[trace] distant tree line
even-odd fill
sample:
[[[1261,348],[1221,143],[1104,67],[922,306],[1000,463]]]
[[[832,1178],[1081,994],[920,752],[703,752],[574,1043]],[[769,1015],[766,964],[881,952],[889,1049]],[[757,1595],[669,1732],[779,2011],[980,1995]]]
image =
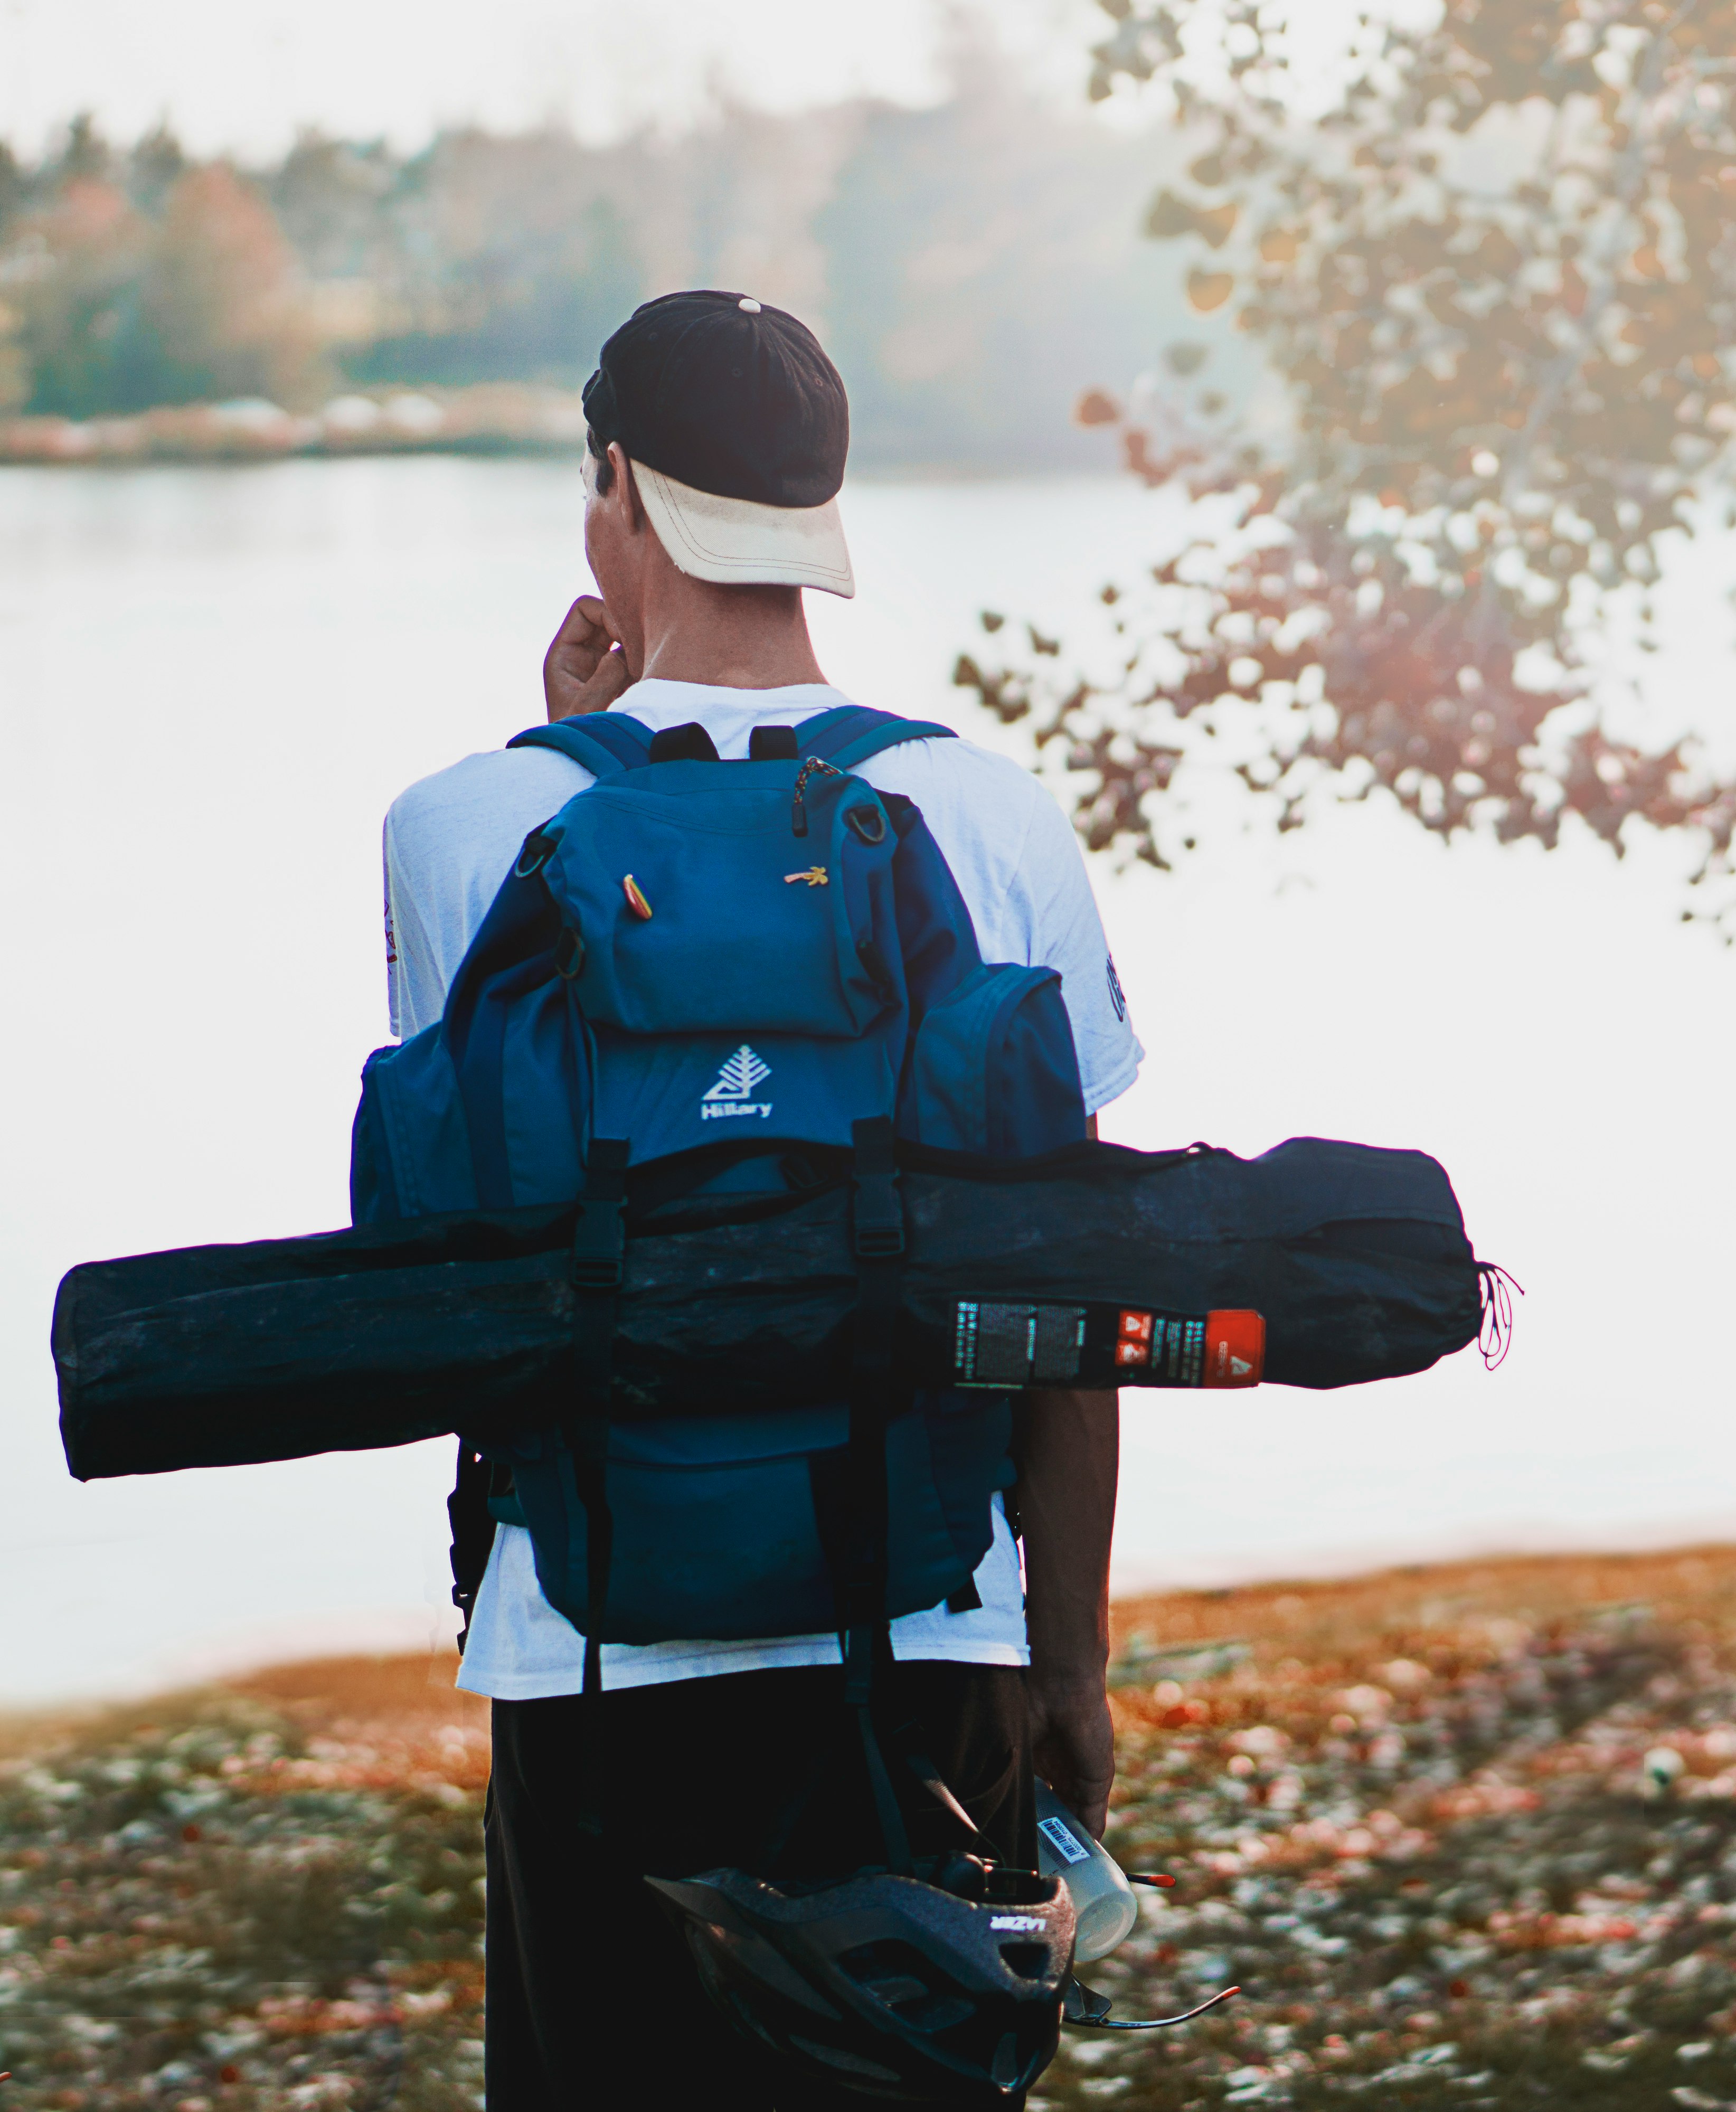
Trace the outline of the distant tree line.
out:
[[[814,320],[851,385],[858,463],[986,467],[1094,459],[1068,415],[1082,375],[1132,374],[1150,362],[1183,308],[1175,263],[1141,241],[1132,201],[1152,167],[1153,145],[1055,114],[983,66],[966,69],[950,101],[918,111],[863,101],[784,119],[735,110],[686,137],[590,147],[557,129],[513,136],[449,130],[414,154],[308,132],[270,167],[190,158],[166,125],[126,146],[107,141],[87,116],[34,163],[0,145],[0,414],[102,416],[157,405],[257,396],[300,410],[344,389],[518,380],[576,387],[591,370],[600,339],[640,299],[681,284],[739,284]]]

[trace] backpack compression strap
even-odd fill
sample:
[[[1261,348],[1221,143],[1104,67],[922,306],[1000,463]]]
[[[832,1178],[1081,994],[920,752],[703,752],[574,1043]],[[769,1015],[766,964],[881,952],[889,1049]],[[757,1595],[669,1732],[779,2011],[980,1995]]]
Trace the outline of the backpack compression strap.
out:
[[[577,1200],[571,1270],[576,1397],[573,1412],[560,1426],[572,1459],[576,1486],[586,1513],[587,1612],[581,1691],[587,1696],[601,1692],[600,1634],[606,1621],[613,1527],[607,1495],[606,1457],[613,1342],[624,1256],[626,1180],[630,1147],[626,1140],[595,1138],[587,1155],[584,1189]]]
[[[507,744],[508,748],[539,747],[555,749],[601,780],[648,762],[652,735],[649,729],[625,712],[607,712],[574,716],[523,731]]]

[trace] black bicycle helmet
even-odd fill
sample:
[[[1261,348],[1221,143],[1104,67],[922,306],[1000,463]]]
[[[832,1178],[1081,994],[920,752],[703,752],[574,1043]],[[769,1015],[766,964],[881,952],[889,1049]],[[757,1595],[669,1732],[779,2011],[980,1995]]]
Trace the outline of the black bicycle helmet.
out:
[[[724,2012],[759,2041],[812,2077],[881,2099],[926,2103],[964,2091],[989,2105],[1027,2090],[1055,2056],[1074,1939],[1073,1905],[1061,1881],[955,1852],[918,1859],[911,1876],[874,1867],[832,1882],[768,1882],[736,1869],[717,1869],[681,1882],[647,1878],[684,1929],[704,1986]]]

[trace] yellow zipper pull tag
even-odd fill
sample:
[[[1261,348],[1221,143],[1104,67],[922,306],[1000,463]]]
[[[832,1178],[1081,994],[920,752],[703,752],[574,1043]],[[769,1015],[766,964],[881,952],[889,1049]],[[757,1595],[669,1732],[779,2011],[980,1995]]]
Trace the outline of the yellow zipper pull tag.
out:
[[[829,885],[829,874],[823,866],[817,866],[784,876],[786,885],[804,881],[810,888]]]

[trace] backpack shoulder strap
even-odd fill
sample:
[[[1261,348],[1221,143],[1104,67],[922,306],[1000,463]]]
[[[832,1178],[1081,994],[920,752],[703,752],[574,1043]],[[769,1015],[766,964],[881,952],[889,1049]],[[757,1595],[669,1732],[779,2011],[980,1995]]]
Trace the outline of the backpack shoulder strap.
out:
[[[885,749],[914,740],[957,737],[952,729],[937,723],[908,719],[865,707],[846,705],[832,708],[803,722],[797,729],[798,746],[803,756],[813,755],[840,769],[850,770]]]
[[[652,735],[647,728],[625,712],[606,712],[576,716],[531,728],[508,742],[508,748],[540,747],[554,749],[602,780],[646,763]]]

